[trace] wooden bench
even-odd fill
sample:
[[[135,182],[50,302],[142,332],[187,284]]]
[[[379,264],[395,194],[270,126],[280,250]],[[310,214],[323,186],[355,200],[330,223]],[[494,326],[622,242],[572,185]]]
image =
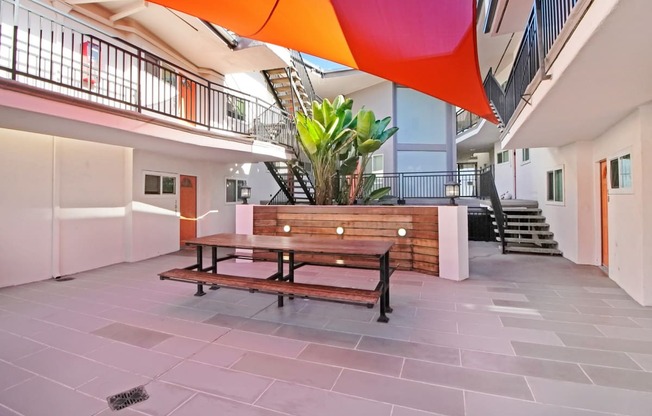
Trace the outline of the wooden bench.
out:
[[[161,280],[172,280],[199,284],[208,284],[223,287],[275,294],[279,296],[279,306],[283,305],[282,296],[311,298],[358,304],[364,304],[371,308],[379,299],[381,295],[381,286],[373,290],[300,283],[236,276],[180,269],[174,269],[158,274]]]
[[[345,257],[321,254],[317,255],[303,254],[297,254],[294,259],[295,263],[295,270],[301,267],[306,266],[343,267],[348,268],[378,270],[378,260],[362,259],[353,257],[349,258]],[[239,255],[232,255],[234,257],[250,259],[256,261],[277,261],[277,254],[268,252],[255,252],[251,254]],[[397,261],[389,266],[389,274],[390,276],[401,266]],[[288,259],[283,261],[288,264]]]

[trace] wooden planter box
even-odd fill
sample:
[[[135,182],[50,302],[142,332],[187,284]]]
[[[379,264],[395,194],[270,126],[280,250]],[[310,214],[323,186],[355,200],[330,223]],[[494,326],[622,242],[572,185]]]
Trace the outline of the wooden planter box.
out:
[[[412,270],[439,277],[439,253],[438,208],[434,206],[295,206],[253,206],[253,233],[260,235],[317,235],[334,239],[355,240],[389,240],[394,242],[390,257],[392,265],[398,264],[401,270]],[[397,231],[403,227],[407,232],[406,236],[400,237]],[[344,227],[344,233],[340,236],[336,232],[336,227]],[[284,225],[289,225],[291,229],[287,234],[284,230]]]

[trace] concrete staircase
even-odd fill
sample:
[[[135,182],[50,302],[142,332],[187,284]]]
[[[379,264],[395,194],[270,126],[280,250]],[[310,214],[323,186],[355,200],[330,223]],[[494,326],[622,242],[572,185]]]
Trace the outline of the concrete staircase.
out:
[[[550,225],[545,222],[546,218],[542,215],[542,211],[535,201],[529,201],[522,203],[516,203],[506,200],[502,205],[502,209],[505,216],[505,232],[506,252],[538,254],[562,255],[562,253],[557,247],[558,243],[553,238],[554,234],[550,230]],[[497,241],[501,241],[492,208],[488,207],[493,220],[494,229]]]

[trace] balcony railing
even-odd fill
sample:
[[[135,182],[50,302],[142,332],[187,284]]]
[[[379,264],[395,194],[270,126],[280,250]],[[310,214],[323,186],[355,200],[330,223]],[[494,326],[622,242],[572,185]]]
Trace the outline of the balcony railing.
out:
[[[461,109],[456,112],[456,134],[460,134],[469,129],[477,125],[481,118],[477,115],[472,113],[467,110]]]
[[[488,97],[496,109],[503,124],[507,124],[514,113],[529,86],[535,78],[541,67],[541,63],[551,49],[576,5],[581,0],[536,0],[534,4],[513,66],[506,84],[504,91],[495,79],[491,71],[487,74],[484,85]]]
[[[49,6],[37,3],[29,9],[6,0],[0,0],[0,78],[10,79],[48,91],[86,100],[115,108],[160,116],[165,119],[177,120],[185,125],[204,130],[219,130],[248,135],[296,149],[294,126],[283,110],[253,96],[210,81],[173,63],[94,28],[68,15],[62,14]]]

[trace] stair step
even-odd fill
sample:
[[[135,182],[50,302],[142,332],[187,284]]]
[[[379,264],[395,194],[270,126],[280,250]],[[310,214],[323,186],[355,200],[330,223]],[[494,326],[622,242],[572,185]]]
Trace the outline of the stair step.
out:
[[[509,212],[518,213],[534,213],[539,214],[543,211],[539,208],[535,208],[515,207],[507,207],[503,206],[501,210],[505,213],[511,213]],[[487,206],[487,207],[489,211],[493,212],[493,208],[491,206]]]
[[[561,251],[555,248],[530,247],[518,246],[513,246],[507,245],[505,249],[506,252],[527,253],[547,254],[556,255],[562,255]]]
[[[539,215],[517,215],[509,214],[508,217],[510,220],[513,219],[524,219],[541,220],[545,220],[546,218],[545,216]]]
[[[553,233],[549,231],[535,230],[521,230],[505,229],[504,231],[506,235],[507,234],[531,235],[546,236],[551,236],[551,238],[554,234]],[[495,233],[498,234],[498,230],[494,229]]]
[[[524,244],[545,245],[553,245],[555,246],[559,244],[556,241],[551,239],[519,238],[509,237],[505,237],[505,241],[508,243]],[[500,237],[496,237],[496,241],[500,241]]]
[[[548,223],[536,222],[513,222],[509,221],[503,224],[507,227],[524,227],[545,228],[549,228],[550,225]],[[493,225],[497,225],[495,221],[492,222]]]
[[[282,74],[287,75],[287,72],[285,68],[276,68],[278,69],[274,69],[266,70],[266,73],[270,75],[277,75]]]

